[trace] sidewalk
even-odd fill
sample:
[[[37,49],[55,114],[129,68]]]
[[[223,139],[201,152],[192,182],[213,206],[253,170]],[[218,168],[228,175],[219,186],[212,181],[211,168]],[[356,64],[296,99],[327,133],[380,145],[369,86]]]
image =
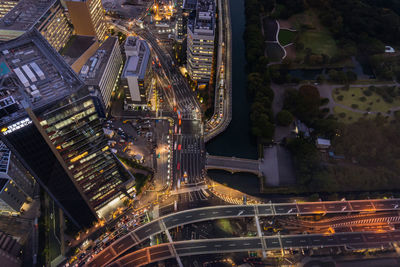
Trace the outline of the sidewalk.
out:
[[[225,201],[229,203],[239,205],[243,205],[243,197],[246,196],[247,202],[248,205],[255,204],[262,204],[264,203],[263,199],[248,195],[237,190],[233,189],[214,181],[209,181],[209,183],[211,183],[210,191],[215,195]]]

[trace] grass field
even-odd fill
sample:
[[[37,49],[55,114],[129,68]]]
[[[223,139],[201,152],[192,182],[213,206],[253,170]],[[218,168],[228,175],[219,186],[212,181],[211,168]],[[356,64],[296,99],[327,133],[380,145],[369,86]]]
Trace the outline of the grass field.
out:
[[[313,30],[309,30],[304,32],[304,33],[300,35],[300,42],[304,44],[304,48],[310,48],[314,54],[325,54],[331,57],[335,55],[337,53],[338,49],[335,40],[334,40],[329,32],[324,30],[320,31]]]
[[[400,99],[396,99],[393,103],[389,103],[385,102],[381,96],[372,91],[372,96],[365,96],[363,93],[364,90],[369,89],[365,87],[352,87],[347,91],[336,88],[333,93],[333,97],[336,103],[339,103],[349,107],[352,107],[354,104],[358,106],[356,109],[366,111],[386,113],[392,108],[395,107],[400,106]],[[342,100],[340,100],[340,96],[344,96]]]
[[[368,118],[373,118],[376,116],[374,115],[365,115],[361,113],[353,112],[338,106],[335,106],[334,109],[334,113],[340,122],[347,123],[352,123],[357,121],[361,118],[363,117]],[[344,117],[342,116],[341,115],[341,114],[345,114]]]
[[[325,54],[331,57],[337,53],[338,49],[336,43],[331,34],[320,22],[318,16],[318,10],[309,9],[304,12],[293,16],[289,18],[289,22],[295,29],[299,31],[303,28],[302,32],[299,37],[299,42],[303,43],[305,48],[310,48],[314,54]],[[297,53],[297,57],[301,59],[304,58],[305,54],[304,49],[301,53]]]
[[[288,44],[292,43],[296,35],[296,32],[284,29],[281,29],[279,32],[278,36],[279,42],[282,46],[286,46]]]

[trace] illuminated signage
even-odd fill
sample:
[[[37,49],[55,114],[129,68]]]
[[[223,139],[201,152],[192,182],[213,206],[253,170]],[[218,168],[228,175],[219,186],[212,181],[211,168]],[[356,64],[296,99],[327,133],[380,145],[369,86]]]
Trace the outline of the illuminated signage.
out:
[[[32,123],[32,121],[28,118],[26,118],[22,120],[8,126],[2,129],[1,128],[1,133],[2,131],[4,135],[6,135],[24,127]]]

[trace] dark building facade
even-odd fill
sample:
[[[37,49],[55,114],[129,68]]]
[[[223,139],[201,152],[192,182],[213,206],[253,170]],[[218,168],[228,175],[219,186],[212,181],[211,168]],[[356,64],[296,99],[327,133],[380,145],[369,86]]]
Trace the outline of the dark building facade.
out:
[[[0,112],[1,138],[70,219],[78,226],[90,226],[93,221],[97,219],[97,211],[111,201],[120,195],[119,187],[126,179],[126,175],[122,171],[118,161],[109,148],[101,126],[101,121],[96,105],[96,97],[90,94],[87,88],[79,78],[37,31],[33,30],[17,39],[1,45],[0,49],[3,53],[0,62],[6,64],[10,72],[3,75],[3,88],[0,88]]]

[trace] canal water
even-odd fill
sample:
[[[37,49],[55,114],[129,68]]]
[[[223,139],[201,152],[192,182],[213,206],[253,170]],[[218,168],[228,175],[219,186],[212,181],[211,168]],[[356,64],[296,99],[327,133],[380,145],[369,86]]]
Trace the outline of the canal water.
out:
[[[249,116],[251,103],[247,96],[246,90],[245,55],[245,49],[243,37],[245,26],[244,0],[230,0],[230,5],[232,29],[232,100],[233,104],[232,111],[232,121],[225,131],[206,144],[207,152],[213,155],[241,157],[255,159],[258,157],[256,143],[250,132],[250,125]]]
[[[232,156],[253,159],[257,159],[258,157],[256,141],[251,134],[249,117],[251,102],[247,97],[246,89],[245,56],[245,48],[243,36],[245,25],[244,0],[230,0],[230,6],[232,30],[232,100],[233,104],[232,111],[232,121],[225,131],[207,143],[206,149],[209,154],[223,156]],[[232,174],[222,171],[209,171],[208,174],[212,179],[225,184],[231,187],[250,194],[255,194],[259,192],[259,180],[255,175],[244,173]]]

